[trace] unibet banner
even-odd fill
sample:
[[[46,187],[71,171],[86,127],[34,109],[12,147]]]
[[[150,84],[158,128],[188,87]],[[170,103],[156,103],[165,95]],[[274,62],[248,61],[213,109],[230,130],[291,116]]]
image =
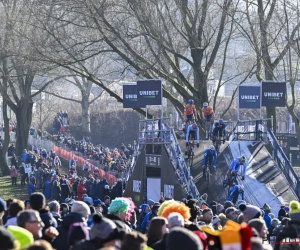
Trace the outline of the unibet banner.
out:
[[[259,86],[241,86],[243,85],[239,86],[239,107],[240,109],[244,108],[249,109],[260,109],[261,105],[261,87]]]
[[[135,85],[123,85],[123,108],[138,108],[137,99],[137,86]]]
[[[286,82],[267,81],[269,82],[262,82],[262,106],[271,107],[285,107],[286,101]]]
[[[141,80],[137,81],[137,102],[139,107],[144,107],[147,105],[162,105],[162,84],[161,80],[157,79],[150,79],[148,80]]]

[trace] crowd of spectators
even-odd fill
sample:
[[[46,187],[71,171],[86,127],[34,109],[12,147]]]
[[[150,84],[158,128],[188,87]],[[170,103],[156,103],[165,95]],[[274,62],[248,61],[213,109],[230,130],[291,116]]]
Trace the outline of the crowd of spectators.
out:
[[[114,194],[105,191],[106,181],[102,180],[96,185],[104,188],[97,193],[85,191],[77,194],[76,198],[52,197],[49,201],[43,193],[37,192],[31,194],[28,200],[24,202],[17,199],[0,200],[0,231],[0,248],[4,250],[19,249],[52,249],[63,250],[68,249],[81,250],[107,249],[138,250],[142,249],[169,250],[232,249],[236,250],[261,249],[299,249],[300,205],[299,201],[291,201],[289,205],[282,205],[277,215],[272,214],[272,209],[266,202],[261,208],[239,200],[236,205],[227,200],[224,204],[213,201],[208,204],[206,194],[202,195],[201,200],[195,200],[190,196],[180,201],[168,200],[163,197],[158,201],[149,200],[137,208],[131,198],[122,197],[122,192]],[[65,179],[58,179],[56,184],[63,185]],[[80,179],[77,186],[85,183]],[[77,185],[75,181],[71,186]]]

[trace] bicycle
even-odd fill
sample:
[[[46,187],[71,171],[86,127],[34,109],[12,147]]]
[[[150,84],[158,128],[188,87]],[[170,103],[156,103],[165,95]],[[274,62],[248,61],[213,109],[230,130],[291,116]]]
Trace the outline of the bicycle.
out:
[[[222,141],[222,136],[218,136],[220,135],[216,136],[215,140],[213,140],[213,144],[217,153],[217,155],[219,155],[221,151],[221,146],[223,139]]]
[[[187,155],[188,156],[186,160],[187,160],[187,164],[189,168],[192,168],[193,162],[194,153],[194,149],[195,143],[189,142],[189,145]]]
[[[211,117],[209,120],[206,120],[206,117],[205,119],[205,124],[206,122],[205,127],[206,125],[207,138],[208,140],[212,138],[212,128],[214,121]]]
[[[212,166],[211,164],[207,164],[205,167],[204,171],[205,179],[207,182],[207,189],[209,188],[210,180]]]

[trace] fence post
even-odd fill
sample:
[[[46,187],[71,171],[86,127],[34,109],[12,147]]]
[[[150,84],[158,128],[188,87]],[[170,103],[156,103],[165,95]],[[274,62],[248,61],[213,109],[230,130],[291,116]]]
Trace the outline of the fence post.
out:
[[[275,131],[273,130],[274,126],[273,116],[271,116],[271,128],[272,132]]]

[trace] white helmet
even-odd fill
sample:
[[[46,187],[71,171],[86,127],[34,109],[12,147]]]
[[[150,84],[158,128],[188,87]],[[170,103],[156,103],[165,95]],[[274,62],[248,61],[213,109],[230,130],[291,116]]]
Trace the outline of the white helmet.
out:
[[[212,145],[208,148],[211,150],[215,150],[215,149],[214,145]]]
[[[204,107],[207,107],[208,105],[207,101],[206,103],[205,101],[203,104]]]

